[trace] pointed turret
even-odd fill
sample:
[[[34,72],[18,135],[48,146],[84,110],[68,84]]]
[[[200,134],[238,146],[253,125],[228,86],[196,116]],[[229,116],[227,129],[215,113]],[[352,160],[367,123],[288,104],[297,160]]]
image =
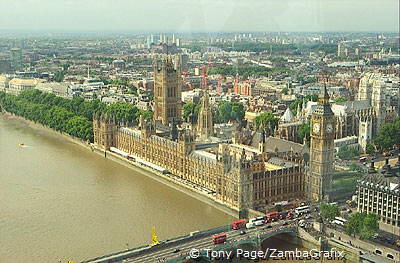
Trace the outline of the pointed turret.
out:
[[[199,113],[198,122],[198,135],[200,140],[208,140],[211,135],[212,137],[214,126],[213,128],[212,112],[209,103],[209,98],[208,91],[205,91],[203,96],[201,109]]]

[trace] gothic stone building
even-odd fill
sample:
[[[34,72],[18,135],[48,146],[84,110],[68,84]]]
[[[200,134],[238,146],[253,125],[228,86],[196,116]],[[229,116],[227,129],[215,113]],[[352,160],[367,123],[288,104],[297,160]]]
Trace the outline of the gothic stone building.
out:
[[[181,84],[180,80],[181,78],[180,74],[179,63],[174,63],[172,56],[162,56],[160,59],[156,59],[154,63],[154,103],[155,101],[154,110],[154,119],[167,127],[173,120],[177,121],[181,119],[182,110],[181,103]]]
[[[255,147],[238,143],[219,143],[208,148],[201,147],[196,143],[193,131],[186,129],[170,129],[177,132],[177,136],[170,137],[156,130],[156,125],[152,122],[141,119],[138,127],[123,127],[116,125],[113,120],[104,116],[97,116],[94,120],[94,141],[96,146],[104,150],[111,150],[116,149],[138,162],[146,162],[166,169],[169,173],[208,189],[214,193],[212,198],[237,212],[240,217],[246,217],[249,209],[263,211],[276,202],[285,200],[304,199],[304,176],[301,154],[291,149],[281,152],[268,149],[264,135]]]

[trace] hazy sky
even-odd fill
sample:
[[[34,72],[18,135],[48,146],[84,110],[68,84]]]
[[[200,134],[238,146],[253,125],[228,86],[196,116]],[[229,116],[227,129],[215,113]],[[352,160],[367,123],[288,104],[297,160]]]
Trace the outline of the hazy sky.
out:
[[[0,30],[20,30],[85,31],[89,30],[100,31],[104,30],[131,31],[285,31],[399,31],[399,0],[185,0],[38,0],[0,0]]]

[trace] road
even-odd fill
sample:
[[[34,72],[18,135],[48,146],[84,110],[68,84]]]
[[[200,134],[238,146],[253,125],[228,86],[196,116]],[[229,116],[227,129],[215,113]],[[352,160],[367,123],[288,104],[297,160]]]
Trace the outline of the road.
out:
[[[126,259],[120,262],[128,263],[137,262],[162,262],[177,258],[182,255],[187,256],[191,249],[199,249],[197,250],[212,249],[218,246],[212,243],[211,236],[209,236],[187,243],[183,244],[178,247],[177,246],[166,248],[149,255],[149,254],[142,255],[131,259]],[[283,226],[282,221],[276,222],[257,227],[253,229],[248,229],[232,230],[225,232],[227,235],[227,243],[234,242],[242,239],[246,239],[256,234],[260,234],[266,231],[274,231]],[[240,235],[241,230],[247,231],[245,235]],[[173,252],[177,247],[180,251],[178,252]],[[268,225],[272,225],[272,228],[267,228]],[[288,225],[284,227],[292,226]]]

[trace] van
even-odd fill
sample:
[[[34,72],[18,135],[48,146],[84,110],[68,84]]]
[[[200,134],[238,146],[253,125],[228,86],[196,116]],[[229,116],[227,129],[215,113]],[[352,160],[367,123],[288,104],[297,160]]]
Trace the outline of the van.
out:
[[[255,224],[252,222],[250,222],[246,224],[246,228],[248,229],[255,228]]]

